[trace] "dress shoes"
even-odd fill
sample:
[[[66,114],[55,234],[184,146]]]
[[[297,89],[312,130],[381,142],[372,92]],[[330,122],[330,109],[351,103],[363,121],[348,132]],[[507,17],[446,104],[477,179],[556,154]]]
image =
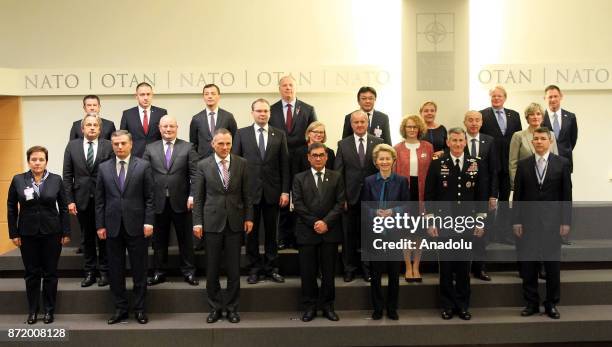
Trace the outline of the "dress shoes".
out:
[[[119,323],[128,319],[128,314],[127,312],[123,312],[117,311],[112,317],[108,319],[107,324],[111,325],[114,324]]]
[[[227,314],[227,320],[231,323],[239,323],[240,321],[240,315],[235,311],[228,311]]]
[[[378,320],[382,319],[383,315],[383,312],[378,310],[375,310],[372,314],[371,316],[372,320]]]
[[[309,322],[313,320],[316,316],[316,311],[311,309],[304,312],[301,319],[304,322]]]
[[[326,309],[328,310],[323,310],[322,314],[323,316],[324,317],[331,321],[339,321],[339,316],[335,313],[333,309]]]
[[[371,282],[371,276],[369,272],[370,271],[364,271],[362,276],[364,281],[368,283]]]
[[[222,314],[220,310],[214,310],[209,313],[209,314],[206,321],[210,324],[210,323],[214,323],[218,321],[221,318]]]
[[[548,317],[549,317],[553,319],[560,319],[560,313],[554,305],[553,305],[546,308],[545,311]]]
[[[140,324],[146,324],[148,323],[148,319],[147,315],[143,312],[137,312],[135,315],[136,321]]]
[[[466,310],[462,310],[458,312],[458,314],[459,318],[463,320],[471,320],[472,316],[470,312]]]
[[[273,282],[278,283],[284,283],[285,281],[284,277],[277,272],[272,272],[269,276]]]
[[[247,278],[247,283],[250,284],[254,284],[258,283],[259,277],[257,274],[249,274],[249,276]]]
[[[280,240],[278,242],[277,249],[280,250],[284,250],[288,248],[286,243],[284,242],[286,241]]]
[[[540,312],[539,309],[539,307],[535,306],[527,305],[521,312],[521,316],[526,317],[531,316]]]
[[[399,316],[396,310],[387,310],[387,317],[392,320],[399,320]]]
[[[98,280],[98,284],[96,284],[100,287],[103,287],[108,285],[109,283],[108,278],[106,274],[100,274],[100,276]]]
[[[345,272],[344,276],[343,278],[344,282],[352,282],[354,279],[354,273],[352,272]]]
[[[92,273],[87,273],[85,277],[81,282],[81,287],[88,287],[96,283],[96,278],[94,274]]]
[[[484,281],[491,281],[491,278],[487,272],[483,270],[475,273],[473,275],[474,278]]]
[[[199,285],[199,281],[197,280],[193,274],[191,274],[184,277],[184,281],[193,286],[197,286]]]
[[[43,318],[44,325],[45,324],[49,324],[54,322],[54,316],[52,312],[46,312]]]
[[[156,274],[148,279],[147,284],[148,286],[152,286],[165,282],[166,280],[165,276],[162,274],[156,273]]]
[[[451,310],[442,310],[441,313],[441,318],[445,320],[449,320],[453,318],[453,311]]]
[[[37,313],[30,313],[27,318],[26,323],[32,325],[30,324],[35,324],[37,321]]]

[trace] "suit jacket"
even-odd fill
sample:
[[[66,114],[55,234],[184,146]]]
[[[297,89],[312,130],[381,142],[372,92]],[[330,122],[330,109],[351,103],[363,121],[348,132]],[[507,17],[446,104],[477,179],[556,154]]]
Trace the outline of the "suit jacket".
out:
[[[228,190],[224,189],[223,184],[214,154],[198,162],[194,192],[193,225],[203,225],[204,233],[222,233],[227,224],[232,232],[244,232],[244,221],[253,221],[253,208],[250,194],[248,169],[246,160],[236,155],[231,154],[229,172],[230,176]]]
[[[573,157],[572,153],[577,141],[578,131],[577,122],[575,114],[564,109],[560,109],[561,113],[562,121],[558,139],[557,140],[559,155],[568,159],[570,164],[570,172],[573,172]],[[547,127],[552,131],[553,128],[551,120],[547,110],[544,115],[544,120],[542,125]]]
[[[475,157],[486,163],[489,171],[489,197],[497,198],[499,194],[499,182],[498,173],[500,164],[498,157],[498,152],[496,149],[496,144],[493,137],[482,133],[479,136],[479,143],[478,152]],[[469,139],[464,151],[465,155],[470,155],[469,149],[472,146]]]
[[[339,172],[343,176],[347,202],[351,205],[355,205],[359,203],[363,184],[365,177],[372,175],[378,171],[374,165],[372,158],[372,152],[374,147],[384,141],[372,135],[367,134],[367,146],[365,156],[365,162],[364,167],[361,167],[357,150],[354,136],[350,136],[343,139],[338,142],[336,158],[334,164],[334,170]]]
[[[210,133],[209,119],[206,108],[192,117],[190,125],[189,141],[193,144],[200,158],[204,158],[214,153],[211,143],[214,135]],[[234,118],[233,114],[219,107],[218,112],[215,116],[215,129],[224,128],[230,131],[233,137],[235,136],[237,129],[237,124]]]
[[[368,133],[375,136],[383,139],[384,143],[392,145],[391,139],[391,135],[389,125],[389,116],[375,109],[372,115],[372,119],[368,128]],[[345,116],[342,138],[353,135],[353,131],[350,122],[351,113]]]
[[[67,204],[76,203],[77,210],[86,210],[89,206],[90,198],[95,196],[98,170],[99,164],[115,156],[114,155],[111,142],[105,139],[99,138],[93,168],[88,168],[86,162],[86,156],[83,145],[85,141],[81,138],[70,141],[66,147],[64,155],[63,168],[63,179],[67,202]]]
[[[96,229],[106,228],[108,237],[115,237],[119,235],[121,223],[123,224],[127,233],[131,236],[142,236],[144,224],[154,225],[155,212],[153,186],[154,184],[150,162],[131,155],[122,192],[120,188],[116,167],[118,158],[111,159],[99,165],[95,199],[96,205]]]
[[[504,110],[506,117],[506,132],[504,136],[501,131],[496,116],[492,107],[489,107],[480,111],[483,117],[483,122],[480,133],[494,137],[496,143],[495,145],[498,152],[498,156],[500,164],[499,171],[501,173],[508,173],[509,171],[508,162],[509,148],[512,137],[515,132],[522,130],[522,127],[519,114],[515,111],[510,109],[504,108]]]
[[[103,139],[110,140],[112,133],[116,131],[114,122],[103,118],[101,118],[102,123],[101,132],[99,137]],[[69,140],[70,141],[75,139],[84,138],[81,126],[82,119],[74,121],[70,131]]]
[[[258,147],[255,135],[254,125],[238,129],[235,137],[232,149],[233,153],[246,159],[247,163],[251,193],[253,204],[258,204],[262,202],[262,198],[267,204],[277,204],[282,193],[289,193],[290,185],[290,173],[289,158],[287,146],[287,137],[283,131],[272,126],[268,126],[268,137],[266,145],[265,157],[262,160]]]
[[[65,194],[62,183],[62,178],[58,175],[50,173],[40,188],[40,196],[33,192],[34,198],[27,200],[24,190],[27,188],[33,189],[31,170],[24,173],[15,175],[12,180],[8,191],[7,206],[7,219],[10,239],[19,237],[28,236],[58,234],[60,233],[66,236],[70,236],[70,224]]]
[[[423,140],[420,140],[420,146],[416,149],[418,165],[417,172],[418,170],[418,183],[419,201],[424,201],[425,185],[428,170],[433,157],[433,145],[427,141]],[[405,177],[410,177],[410,150],[405,145],[403,141],[394,146],[397,154],[397,160],[394,168],[394,172]]]
[[[167,111],[162,108],[151,106],[149,115],[148,116],[149,126],[147,134],[145,134],[140,118],[138,106],[131,108],[123,111],[120,126],[120,130],[127,130],[132,135],[133,145],[132,152],[131,154],[142,159],[147,144],[160,140],[161,140],[161,134],[159,130],[159,122],[162,116],[166,115]]]
[[[322,195],[319,193],[316,182],[311,170],[310,169],[297,174],[294,178],[293,183],[293,198],[294,210],[298,217],[295,231],[298,244],[338,243],[342,241],[342,230],[340,220],[345,199],[344,192],[344,187],[341,175],[333,170],[326,169],[322,180],[323,184]],[[314,230],[314,225],[317,220],[322,220],[328,225],[328,231],[323,234],[317,234]]]
[[[571,225],[571,214],[572,186],[569,160],[558,155],[550,153],[543,183],[540,187],[536,172],[536,160],[534,154],[518,162],[514,185],[513,201],[530,203],[518,203],[513,206],[513,224],[523,224],[528,231],[551,230],[558,237],[559,225]],[[535,202],[546,202],[541,204]]]
[[[535,151],[532,143],[533,135],[527,128],[525,130],[515,133],[512,138],[509,151],[509,171],[511,188],[513,191],[514,180],[518,161],[519,161],[533,155]],[[550,149],[550,151],[555,154],[559,154],[554,133],[551,132],[552,142]]]
[[[177,213],[183,213],[188,211],[186,206],[189,196],[193,196],[192,183],[195,177],[197,161],[198,157],[191,143],[180,139],[176,139],[172,152],[170,162],[170,167],[166,169],[164,147],[165,141],[161,140],[147,145],[145,151],[143,158],[150,162],[154,183],[155,213],[159,214],[163,213],[166,203],[166,192],[168,192],[170,204],[173,211]]]
[[[292,129],[286,132],[286,125],[283,112],[282,104],[282,100],[280,100],[271,106],[271,114],[269,124],[274,127],[287,133],[287,144],[289,152],[292,153],[298,147],[306,143],[305,134],[307,127],[313,122],[317,120],[316,113],[314,107],[300,100],[296,99],[295,108],[293,111],[293,116]]]

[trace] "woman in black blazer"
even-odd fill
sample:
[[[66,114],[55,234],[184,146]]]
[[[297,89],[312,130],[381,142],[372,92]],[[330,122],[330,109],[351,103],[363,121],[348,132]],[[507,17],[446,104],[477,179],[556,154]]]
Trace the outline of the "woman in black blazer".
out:
[[[20,248],[25,269],[25,279],[29,310],[27,324],[36,324],[42,282],[42,304],[45,315],[43,320],[45,324],[52,323],[57,291],[57,266],[62,247],[70,241],[70,226],[65,193],[63,189],[61,176],[46,171],[48,155],[47,149],[40,146],[34,146],[27,150],[27,159],[30,170],[14,176],[8,191],[7,208],[9,236],[14,244]]]

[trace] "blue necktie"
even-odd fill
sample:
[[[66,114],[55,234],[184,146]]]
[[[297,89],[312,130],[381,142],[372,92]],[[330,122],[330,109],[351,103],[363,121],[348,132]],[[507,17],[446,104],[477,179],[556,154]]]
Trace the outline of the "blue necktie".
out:
[[[261,159],[264,160],[265,154],[265,146],[264,137],[263,133],[264,129],[260,127],[258,130],[259,132],[259,143],[258,145],[260,153]]]
[[[553,131],[557,139],[559,138],[560,128],[559,119],[559,115],[555,112],[553,116],[553,122],[552,127],[553,125]]]
[[[506,132],[506,121],[504,117],[504,115],[501,110],[498,110],[496,111],[497,115],[497,120],[501,131],[504,136]]]
[[[120,164],[121,166],[118,178],[119,182],[120,190],[123,191],[124,187],[126,173],[125,172],[125,166],[126,162],[124,161],[120,161]]]

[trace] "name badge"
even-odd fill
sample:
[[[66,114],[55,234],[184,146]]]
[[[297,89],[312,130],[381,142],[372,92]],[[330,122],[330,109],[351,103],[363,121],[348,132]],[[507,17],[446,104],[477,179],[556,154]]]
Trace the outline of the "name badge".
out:
[[[34,199],[34,189],[32,187],[28,187],[24,189],[24,193],[26,200],[30,200]]]

